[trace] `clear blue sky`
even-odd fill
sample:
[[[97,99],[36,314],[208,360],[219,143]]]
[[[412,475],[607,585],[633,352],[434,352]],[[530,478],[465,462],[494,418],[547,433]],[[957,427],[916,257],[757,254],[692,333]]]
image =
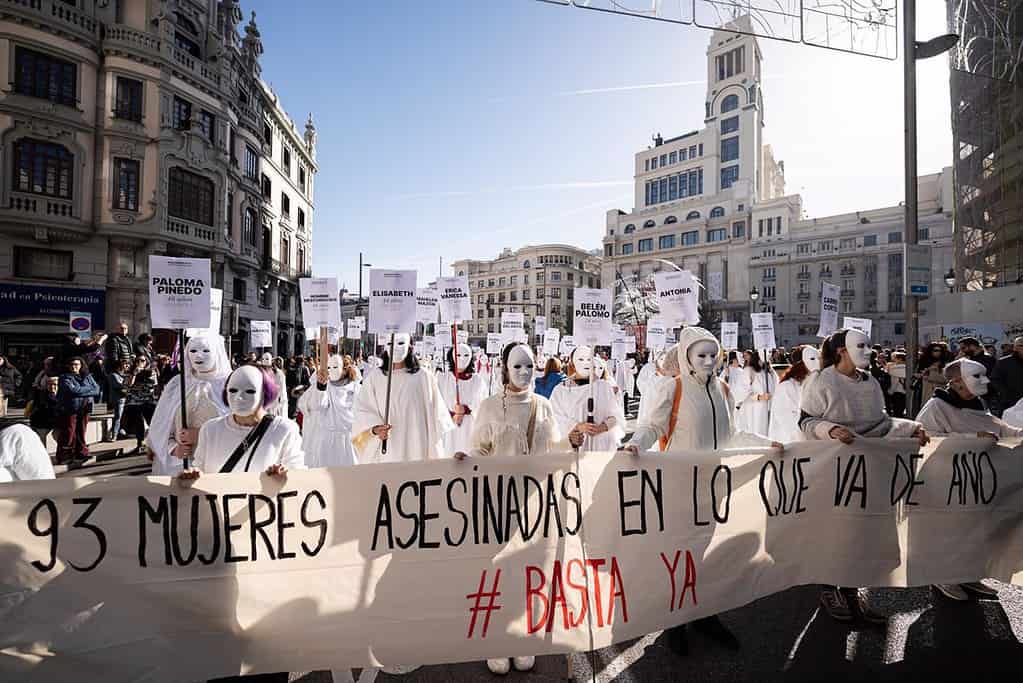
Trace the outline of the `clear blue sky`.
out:
[[[632,157],[658,131],[667,137],[702,127],[709,31],[524,0],[247,0],[242,10],[255,10],[264,43],[263,72],[300,128],[312,110],[319,133],[313,260],[316,275],[336,275],[354,292],[359,250],[376,266],[418,268],[421,284],[437,275],[438,258],[493,257],[503,248],[539,242],[563,242],[598,249],[607,208],[632,209]],[[766,140],[786,165],[788,193],[801,192],[808,215],[817,216],[897,204],[902,198],[902,149],[901,64],[763,39]],[[921,63],[919,74],[920,173],[933,172],[952,162],[947,65],[944,57]],[[944,2],[921,3],[920,38],[944,32]]]

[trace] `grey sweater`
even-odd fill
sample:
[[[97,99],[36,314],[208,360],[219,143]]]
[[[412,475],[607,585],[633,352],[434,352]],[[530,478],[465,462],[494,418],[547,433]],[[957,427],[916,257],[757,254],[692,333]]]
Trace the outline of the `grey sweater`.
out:
[[[838,372],[835,366],[823,369],[814,380],[803,391],[801,400],[799,426],[806,438],[823,440],[830,439],[829,431],[836,426],[842,426],[863,437],[910,437],[920,424],[914,421],[890,417],[886,412],[883,392],[878,382],[866,372],[858,371],[856,377],[849,377]]]

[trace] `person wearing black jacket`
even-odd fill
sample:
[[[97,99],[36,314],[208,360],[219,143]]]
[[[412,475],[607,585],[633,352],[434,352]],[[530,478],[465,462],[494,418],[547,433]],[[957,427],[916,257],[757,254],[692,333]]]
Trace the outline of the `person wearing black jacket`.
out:
[[[22,374],[14,365],[10,363],[6,357],[0,355],[0,415],[6,415],[7,412],[8,402],[15,398],[22,381]]]
[[[1023,336],[1019,336],[1014,339],[1012,352],[998,360],[991,374],[991,380],[996,391],[998,410],[993,412],[1000,416],[1002,412],[1016,405],[1023,397]]]
[[[108,365],[108,372],[112,372],[114,368],[118,367],[120,361],[124,359],[130,359],[134,357],[132,340],[128,335],[128,325],[122,321],[119,327],[119,331],[108,336],[104,344],[104,349],[105,355]]]
[[[297,411],[297,401],[302,392],[310,386],[311,378],[311,373],[302,356],[298,356],[292,359],[291,364],[285,378],[288,397],[288,417],[294,419]]]

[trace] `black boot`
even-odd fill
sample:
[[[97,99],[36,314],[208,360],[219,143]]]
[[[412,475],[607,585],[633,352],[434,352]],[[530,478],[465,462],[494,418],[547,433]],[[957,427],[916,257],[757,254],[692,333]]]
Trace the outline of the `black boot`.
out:
[[[715,642],[729,650],[736,651],[741,647],[740,643],[734,634],[726,628],[716,615],[700,619],[692,622],[694,629],[702,633]]]

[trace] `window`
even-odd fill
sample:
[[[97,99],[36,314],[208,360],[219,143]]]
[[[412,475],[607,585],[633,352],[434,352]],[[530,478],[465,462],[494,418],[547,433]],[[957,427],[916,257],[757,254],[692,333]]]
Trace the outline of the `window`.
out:
[[[567,275],[567,280],[570,282],[574,281],[574,273],[572,272],[568,272]]]
[[[797,255],[805,255],[810,253],[811,243],[801,243],[796,246]]]
[[[291,155],[290,151],[286,146],[282,146],[282,166],[284,173],[290,177],[291,167]]]
[[[290,238],[287,234],[281,236],[280,243],[280,260],[284,265],[288,265],[290,262]]]
[[[14,245],[14,272],[16,277],[36,279],[69,281],[74,278],[73,267],[73,252]]]
[[[758,237],[763,237],[764,235],[764,220],[762,219],[758,219]]]
[[[242,236],[244,244],[253,247],[257,245],[256,233],[257,219],[255,210],[251,208],[246,208],[243,215],[243,232]]]
[[[725,113],[737,109],[739,105],[739,101],[738,96],[734,94],[730,94],[723,99],[720,110],[721,113]]]
[[[689,147],[689,155],[690,159],[695,159],[697,156],[697,152],[698,148],[695,144]],[[701,150],[703,145],[700,145]],[[702,155],[702,150],[701,153]]]
[[[234,204],[234,192],[228,192],[226,196],[226,233],[230,239],[233,232]]]
[[[638,250],[640,253],[649,252],[653,250],[653,238],[648,238],[639,240],[638,245]]]
[[[842,280],[841,290],[848,292],[852,292],[855,287],[855,280],[847,278]]]
[[[798,293],[801,295],[809,295],[809,283],[805,281],[799,282]]]
[[[745,221],[738,221],[733,223],[733,238],[740,239],[745,237]]]
[[[55,57],[18,46],[15,53],[14,90],[20,94],[44,99],[67,106],[75,106],[77,102],[77,68],[75,64]]]
[[[270,201],[272,196],[272,183],[269,177],[263,174],[261,178],[261,190],[262,196],[265,200]]]
[[[507,285],[507,281],[506,277],[502,276],[498,278],[498,286],[500,287],[504,287]]]
[[[114,158],[114,168],[116,181],[114,201],[114,209],[133,211],[138,211],[139,176],[140,161],[121,158]]]
[[[768,217],[767,222],[767,236],[770,237],[773,235],[773,219]]]
[[[216,145],[216,119],[213,114],[201,109],[199,122],[202,133],[212,145]]]
[[[863,247],[870,247],[877,246],[877,235],[865,235],[863,238]]]
[[[808,304],[804,303],[800,303],[799,306],[799,314],[802,315],[807,315],[808,313]]]
[[[530,267],[530,262],[529,260],[525,260],[523,263],[522,268],[525,269],[529,269]]]
[[[678,223],[678,221],[677,217],[673,215],[670,215],[665,218],[664,223],[665,225]]]
[[[660,155],[660,164],[662,167],[667,165],[667,154],[664,154]]]
[[[888,233],[888,240],[887,240],[889,244],[896,244],[902,242],[902,231],[897,231]]]
[[[725,216],[725,211],[723,207],[714,207],[710,213],[710,218],[717,218]]]
[[[300,165],[298,169],[298,177],[300,190],[304,192],[306,191],[306,171],[304,167]]]
[[[272,148],[273,137],[273,133],[272,128],[269,122],[264,121],[263,130],[263,142]]]
[[[174,97],[172,115],[174,128],[178,130],[189,130],[191,123],[191,103],[179,97]]]
[[[644,163],[644,167],[647,172],[650,170],[650,160],[646,159]]]
[[[782,234],[782,217],[778,215],[775,219],[777,234],[780,235]]]
[[[14,142],[14,157],[13,190],[38,194],[70,200],[73,196],[73,177],[74,157],[67,149],[59,145],[24,138]]]
[[[733,161],[739,158],[739,137],[733,137],[731,138],[723,139],[721,142],[721,161],[726,162]]]
[[[668,184],[668,197],[669,201],[673,200],[678,199],[678,176],[670,176]]]
[[[536,288],[536,299],[540,299],[544,298],[545,292],[544,288],[540,287]]]
[[[776,299],[776,285],[764,285],[763,288],[763,295],[765,299]]]
[[[841,301],[842,313],[851,313],[853,310],[853,301]]]
[[[669,154],[669,164],[673,164],[677,163],[678,158],[678,154],[677,151],[674,151]]]
[[[929,228],[918,228],[918,240],[930,240]]]
[[[655,157],[650,160],[651,171],[652,170],[656,170],[658,167],[658,159],[659,158]]]
[[[687,158],[687,150],[688,149],[684,148],[680,150],[679,155],[680,161],[685,161]]]
[[[699,211],[692,211],[687,214],[686,219],[687,221],[692,220],[697,220],[701,218]]]
[[[510,301],[514,302],[518,300],[518,292],[513,290],[509,293],[509,297]]]
[[[552,287],[551,290],[551,297],[557,299],[561,298],[561,288],[559,287]]]
[[[818,251],[827,253],[832,251],[833,243],[830,239],[825,241],[820,241],[818,244]]]
[[[724,135],[737,131],[739,128],[739,116],[733,116],[728,118],[722,119],[721,124],[721,134]]]
[[[897,321],[894,325],[894,334],[898,336],[903,336],[905,333],[905,324]]]
[[[723,241],[727,239],[727,233],[726,229],[722,228],[707,230],[707,242],[712,242]]]
[[[645,221],[643,225],[643,228],[651,228],[656,226],[656,224],[654,220],[650,219],[650,220]]]
[[[658,249],[670,249],[676,247],[676,240],[675,235],[666,235],[659,237],[658,242]]]
[[[776,267],[772,266],[763,269],[762,278],[764,280],[772,280],[776,279]]]
[[[727,167],[721,169],[721,181],[720,186],[722,190],[730,187],[738,180],[739,172],[739,167],[736,165]]]
[[[498,295],[497,301],[500,303],[504,303],[506,300],[506,296],[504,292],[499,292]]]
[[[214,222],[214,188],[212,180],[176,167],[171,169],[169,174],[168,211],[171,216],[197,223],[212,226]]]
[[[116,80],[116,89],[113,114],[115,118],[138,122],[142,122],[142,104],[143,86],[142,82],[132,79],[118,76]]]
[[[527,302],[530,298],[530,290],[528,289],[523,289],[522,292],[522,299]]]
[[[300,230],[304,230],[306,226],[305,215],[305,211],[301,208],[297,208],[297,223]]]
[[[279,293],[279,309],[286,312],[290,310],[290,295],[283,293]]]
[[[699,241],[698,237],[700,232],[696,231],[689,231],[681,234],[681,240],[682,246],[693,246],[697,245]]]
[[[856,246],[856,238],[841,238],[839,244],[839,250],[854,249]]]
[[[194,57],[199,58],[201,55],[197,40],[199,35],[199,31],[193,23],[179,13],[175,13],[175,22],[176,26],[174,38],[176,47],[184,51]]]
[[[244,279],[235,277],[233,280],[232,298],[236,301],[241,302],[246,302],[246,282]]]
[[[634,245],[630,242],[631,243],[623,243],[620,248],[621,250],[621,255],[630,255],[633,253],[633,249]]]
[[[282,192],[281,197],[281,213],[284,218],[290,218],[290,197],[284,192]]]
[[[562,273],[559,271],[553,271],[551,274],[551,280],[554,281],[561,281],[562,277]]]
[[[244,171],[246,177],[252,180],[259,180],[259,154],[250,146],[246,145],[245,152],[245,167]]]

